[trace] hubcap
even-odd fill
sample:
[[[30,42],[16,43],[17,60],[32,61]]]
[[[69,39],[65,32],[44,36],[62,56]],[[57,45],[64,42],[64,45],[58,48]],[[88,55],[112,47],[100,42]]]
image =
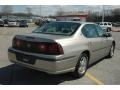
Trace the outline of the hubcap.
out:
[[[85,73],[87,66],[87,60],[88,58],[84,56],[83,56],[80,61],[79,73],[81,73],[81,74]]]

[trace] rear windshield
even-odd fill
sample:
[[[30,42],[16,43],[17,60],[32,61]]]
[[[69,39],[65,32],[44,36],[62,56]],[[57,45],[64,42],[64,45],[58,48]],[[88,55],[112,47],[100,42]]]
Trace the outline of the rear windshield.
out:
[[[76,30],[77,30],[80,25],[80,23],[70,22],[52,22],[47,24],[46,24],[43,26],[38,28],[34,31],[32,32],[34,33],[38,33],[49,34],[62,35],[70,35],[74,34]]]

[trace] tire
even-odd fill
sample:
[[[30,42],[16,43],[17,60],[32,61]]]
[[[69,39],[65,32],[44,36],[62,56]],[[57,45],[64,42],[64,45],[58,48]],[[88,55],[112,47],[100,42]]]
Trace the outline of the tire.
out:
[[[115,46],[113,43],[109,52],[108,58],[112,58],[114,56]]]
[[[75,78],[79,78],[83,76],[85,75],[83,74],[85,74],[87,70],[89,57],[88,56],[86,53],[82,53],[80,56],[75,68],[75,72],[74,70],[73,75]]]

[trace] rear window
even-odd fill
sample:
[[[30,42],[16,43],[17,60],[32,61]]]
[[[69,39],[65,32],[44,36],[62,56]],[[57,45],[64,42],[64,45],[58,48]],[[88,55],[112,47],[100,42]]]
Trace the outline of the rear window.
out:
[[[62,35],[70,35],[74,34],[77,29],[79,28],[80,24],[81,23],[69,22],[52,22],[47,24],[46,24],[39,28],[38,28],[34,31],[32,32],[34,33],[38,33],[49,34]]]

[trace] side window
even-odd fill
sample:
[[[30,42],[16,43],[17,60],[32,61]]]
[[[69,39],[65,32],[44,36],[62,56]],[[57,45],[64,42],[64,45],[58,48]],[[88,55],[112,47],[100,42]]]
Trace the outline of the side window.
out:
[[[82,32],[85,37],[90,38],[94,38],[98,37],[98,35],[96,31],[96,28],[94,24],[88,24],[86,25],[82,28]]]
[[[103,34],[105,34],[105,30],[103,30],[100,26],[96,25],[96,29],[100,38],[101,36],[102,38]]]

